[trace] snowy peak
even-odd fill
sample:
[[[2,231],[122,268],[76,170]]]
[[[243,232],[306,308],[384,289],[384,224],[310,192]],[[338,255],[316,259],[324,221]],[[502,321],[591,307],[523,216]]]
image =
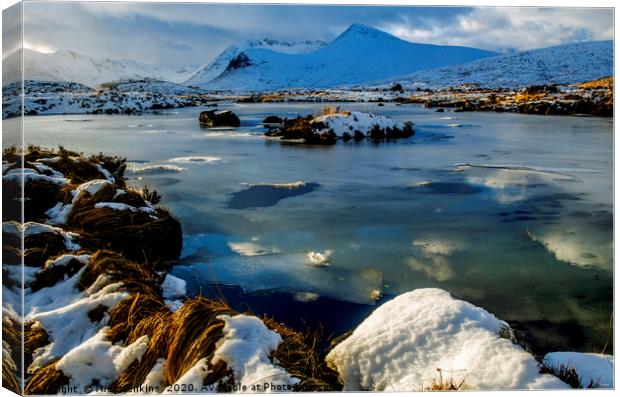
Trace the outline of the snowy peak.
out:
[[[393,40],[402,41],[402,40],[390,34],[372,27],[362,24],[354,23],[345,31],[338,36],[333,42],[355,40]]]

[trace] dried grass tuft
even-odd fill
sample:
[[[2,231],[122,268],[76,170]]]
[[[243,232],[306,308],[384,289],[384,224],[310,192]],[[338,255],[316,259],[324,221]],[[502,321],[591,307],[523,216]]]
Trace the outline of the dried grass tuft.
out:
[[[169,341],[164,378],[167,384],[172,384],[181,376],[191,368],[202,358],[212,356],[215,350],[217,341],[222,337],[223,333],[224,322],[216,318],[221,315],[234,315],[236,312],[223,302],[206,299],[202,297],[197,297],[185,302],[183,306],[172,315],[169,331]],[[212,368],[204,384],[211,384],[224,376],[225,368],[220,367],[218,372]]]
[[[34,373],[28,380],[25,386],[25,394],[30,395],[58,394],[62,386],[69,385],[70,379],[60,371],[55,368],[59,359],[56,359],[44,367]]]
[[[81,290],[85,290],[93,284],[100,275],[106,275],[109,283],[119,282],[123,282],[125,289],[129,291],[141,289],[156,282],[155,276],[145,268],[145,265],[129,261],[119,254],[113,251],[105,250],[101,250],[94,253],[91,257],[88,264],[80,276],[77,283],[77,288]]]
[[[298,332],[270,318],[262,318],[267,327],[281,335],[283,341],[276,351],[272,353],[271,358],[276,359],[278,364],[287,370],[291,375],[300,380],[296,391],[341,391],[342,387],[337,372],[327,366],[324,355],[320,350],[321,340],[322,335],[321,331],[314,331]]]
[[[94,206],[100,196],[108,193],[104,191],[97,194],[93,197],[81,199],[76,203],[68,219],[68,224],[86,238],[94,242],[98,248],[106,248],[114,250],[120,253],[128,259],[136,261],[162,261],[176,259],[180,255],[182,244],[182,235],[180,223],[170,215],[168,211],[158,208],[154,214],[140,211],[135,212],[127,210],[121,211],[110,208],[95,208]],[[140,200],[140,204],[143,206],[144,201],[140,196],[127,194],[133,200]]]
[[[50,342],[47,332],[37,323],[29,322],[24,325],[24,368],[28,370],[33,360],[33,353],[38,349],[48,345]]]

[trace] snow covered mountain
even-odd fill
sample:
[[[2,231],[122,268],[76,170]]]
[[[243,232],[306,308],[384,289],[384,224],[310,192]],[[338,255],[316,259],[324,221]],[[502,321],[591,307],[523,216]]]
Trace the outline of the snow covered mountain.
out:
[[[613,41],[608,41],[574,43],[525,51],[513,54],[487,58],[464,64],[421,71],[405,77],[390,80],[389,83],[399,82],[404,86],[411,84],[439,88],[451,87],[467,83],[478,84],[483,87],[492,88],[502,87],[509,88],[518,88],[532,85],[574,83],[594,80],[613,75]]]
[[[119,60],[93,57],[66,50],[60,50],[53,53],[42,53],[30,50],[24,48],[24,78],[28,80],[53,81],[76,82],[91,86],[106,82],[131,79],[152,79],[179,82],[185,81],[197,69],[197,65],[151,64],[130,60]],[[3,60],[3,65],[13,65],[19,69],[17,59],[19,52],[9,56],[16,60],[7,59]],[[12,82],[4,80],[3,85]],[[2,76],[9,76],[9,71]]]
[[[226,89],[242,91],[258,91],[295,88],[315,88],[364,83],[394,76],[408,74],[420,70],[468,62],[498,54],[493,52],[472,48],[411,43],[374,28],[359,24],[354,24],[343,33],[327,45],[315,51],[304,53],[286,53],[269,49],[252,47],[244,50],[231,59],[221,74],[207,82],[203,79],[191,83],[209,89]]]
[[[234,45],[228,47],[215,59],[201,68],[185,82],[186,85],[197,86],[206,84],[220,75],[224,72],[232,60],[244,51],[251,48],[259,48],[268,49],[282,53],[301,54],[311,52],[327,45],[325,41],[310,41],[310,40],[295,42],[290,42],[268,39],[248,39]]]

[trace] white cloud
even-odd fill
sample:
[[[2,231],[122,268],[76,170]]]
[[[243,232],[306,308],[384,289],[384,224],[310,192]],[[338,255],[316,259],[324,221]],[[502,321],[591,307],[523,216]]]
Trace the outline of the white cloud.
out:
[[[381,28],[406,40],[439,44],[472,46],[492,50],[524,50],[549,46],[570,42],[589,40],[606,40],[613,39],[613,13],[612,9],[574,8],[485,7],[476,8],[450,19],[427,18],[413,22],[407,18],[402,18],[398,21],[384,24]]]

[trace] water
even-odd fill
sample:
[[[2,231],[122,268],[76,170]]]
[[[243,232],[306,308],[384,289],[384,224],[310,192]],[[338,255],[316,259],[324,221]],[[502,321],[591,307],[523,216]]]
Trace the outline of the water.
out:
[[[66,116],[26,117],[26,142],[47,146],[63,145],[74,150],[124,155],[143,172],[129,173],[131,184],[153,187],[163,195],[163,202],[181,220],[185,235],[184,257],[174,272],[189,280],[192,293],[214,294],[213,282],[234,286],[223,293],[237,306],[272,315],[294,325],[324,326],[328,334],[339,334],[357,325],[374,307],[370,295],[383,294],[381,301],[413,288],[438,287],[482,307],[510,323],[534,351],[565,350],[600,351],[606,343],[609,353],[613,286],[613,136],[612,119],[481,113],[436,113],[416,105],[340,104],[343,109],[369,111],[416,123],[416,136],[408,140],[381,144],[347,142],[328,147],[289,145],[262,137],[261,121],[266,115],[293,116],[320,112],[321,104],[220,104],[220,108],[232,109],[243,121],[239,129],[200,129],[197,108],[159,115],[127,116]],[[329,266],[311,266],[306,253],[331,251]],[[263,184],[287,184],[304,181],[305,189],[274,190]]]

